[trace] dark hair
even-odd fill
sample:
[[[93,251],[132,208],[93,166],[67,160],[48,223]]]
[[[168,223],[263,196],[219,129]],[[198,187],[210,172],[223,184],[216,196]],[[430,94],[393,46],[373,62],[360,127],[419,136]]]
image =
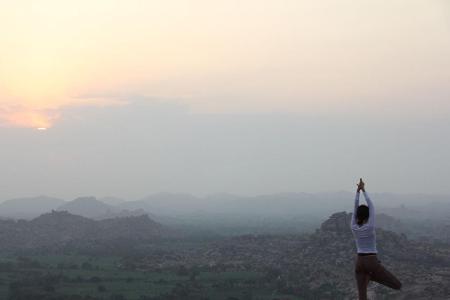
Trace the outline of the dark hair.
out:
[[[356,220],[358,225],[362,225],[366,219],[367,220],[369,217],[369,209],[367,205],[360,205],[357,209],[356,216]]]

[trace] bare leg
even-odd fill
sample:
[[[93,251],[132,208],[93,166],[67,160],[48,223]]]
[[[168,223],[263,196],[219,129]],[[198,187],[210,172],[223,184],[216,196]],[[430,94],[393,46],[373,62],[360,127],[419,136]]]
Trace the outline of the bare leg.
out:
[[[358,290],[359,300],[367,300],[367,288],[369,281],[370,278],[369,275],[363,272],[357,272],[355,273],[357,284]]]
[[[370,280],[374,281],[380,284],[384,285],[393,289],[400,290],[402,285],[401,283],[395,276],[382,266],[382,264],[377,260],[374,264],[370,266]]]

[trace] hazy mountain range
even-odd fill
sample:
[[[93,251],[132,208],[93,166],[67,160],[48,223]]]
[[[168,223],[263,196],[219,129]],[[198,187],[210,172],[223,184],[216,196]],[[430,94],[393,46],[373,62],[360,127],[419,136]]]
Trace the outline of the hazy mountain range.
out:
[[[43,196],[8,200],[0,203],[0,217],[4,218],[25,219],[31,219],[53,210],[60,211],[67,211],[73,214],[95,219],[101,219],[148,214],[154,217],[176,217],[190,215],[203,215],[266,216],[303,216],[326,217],[336,211],[352,211],[354,194],[346,192],[312,194],[306,193],[287,193],[246,197],[229,194],[219,194],[202,197],[197,197],[187,194],[179,194],[165,193],[155,194],[139,200],[132,201],[111,197],[97,199],[93,197],[82,197],[71,201]],[[450,196],[414,195],[406,195],[382,193],[372,195],[378,213],[382,213],[402,219],[450,219]]]

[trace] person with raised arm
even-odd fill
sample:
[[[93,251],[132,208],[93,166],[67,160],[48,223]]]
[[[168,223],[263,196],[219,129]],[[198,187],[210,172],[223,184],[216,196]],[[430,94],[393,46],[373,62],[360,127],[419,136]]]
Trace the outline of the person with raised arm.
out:
[[[357,256],[355,266],[355,275],[357,283],[359,298],[361,300],[367,300],[367,288],[369,281],[373,281],[397,290],[401,289],[402,283],[391,273],[385,269],[377,257],[377,252],[375,226],[375,210],[372,202],[365,189],[365,184],[361,178],[357,186],[357,190],[355,198],[354,209],[351,221],[351,228],[355,239],[357,251]],[[362,191],[367,205],[359,204],[360,192]]]

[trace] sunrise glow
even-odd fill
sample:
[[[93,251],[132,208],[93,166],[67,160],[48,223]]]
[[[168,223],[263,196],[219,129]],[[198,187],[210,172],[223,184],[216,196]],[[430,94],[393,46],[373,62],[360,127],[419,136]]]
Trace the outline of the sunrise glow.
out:
[[[10,126],[28,128],[47,129],[52,127],[54,123],[58,118],[57,115],[45,112],[35,111],[21,111],[17,112],[12,112],[4,116]]]
[[[4,127],[51,128],[63,117],[67,107],[100,105],[106,106],[135,97],[171,101],[185,105],[195,112],[205,113],[289,112],[309,114],[336,112],[352,113],[362,109],[370,113],[388,107],[394,112],[423,113],[432,108],[439,112],[450,106],[444,96],[448,94],[448,79],[450,75],[450,29],[447,12],[450,7],[443,1],[400,0],[396,1],[372,1],[366,5],[359,1],[293,1],[244,1],[239,3],[231,1],[139,1],[83,0],[72,2],[52,0],[37,1],[12,1],[1,5],[0,14],[2,45],[0,52],[0,124]],[[430,99],[429,92],[436,97]]]

